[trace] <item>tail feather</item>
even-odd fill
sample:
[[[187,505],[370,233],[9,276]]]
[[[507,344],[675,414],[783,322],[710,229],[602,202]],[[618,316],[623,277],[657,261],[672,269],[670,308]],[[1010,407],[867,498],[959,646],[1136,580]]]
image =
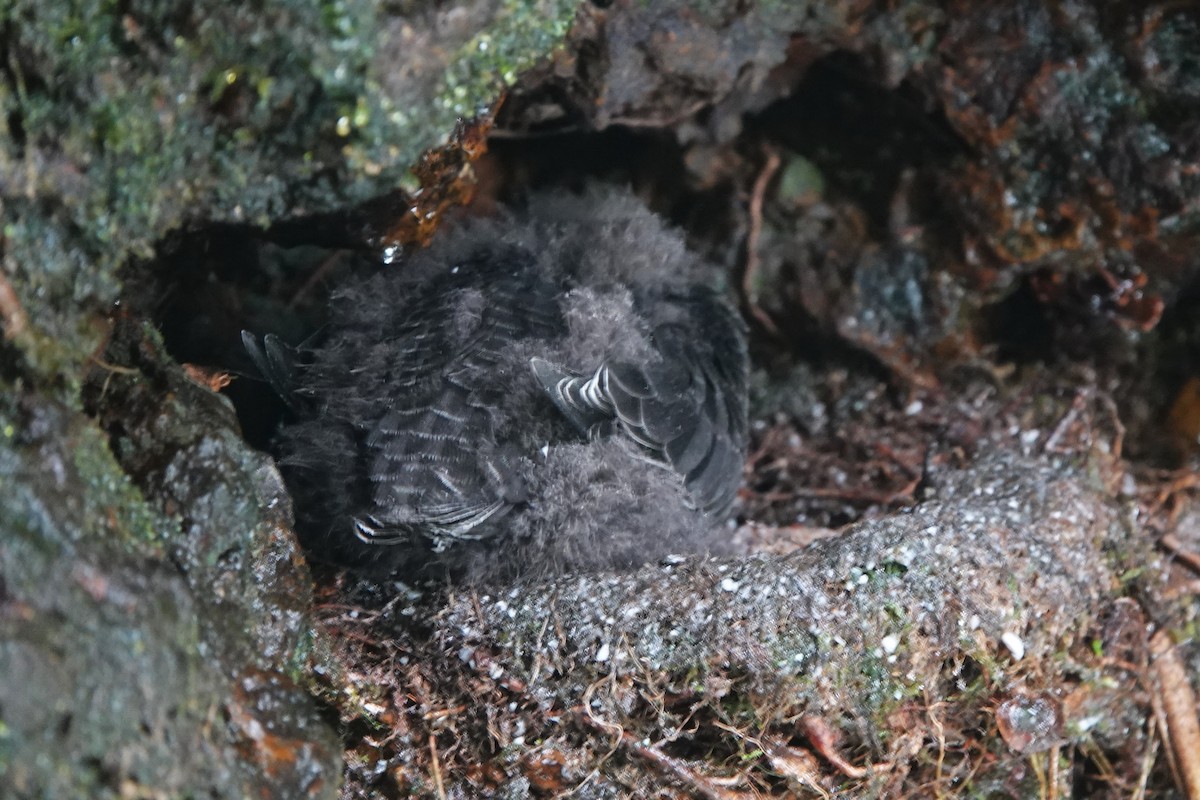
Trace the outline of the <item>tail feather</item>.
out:
[[[266,334],[260,343],[256,336],[249,331],[243,330],[241,334],[243,345],[256,370],[259,374],[286,404],[294,409],[294,391],[298,358],[297,351],[272,334]]]

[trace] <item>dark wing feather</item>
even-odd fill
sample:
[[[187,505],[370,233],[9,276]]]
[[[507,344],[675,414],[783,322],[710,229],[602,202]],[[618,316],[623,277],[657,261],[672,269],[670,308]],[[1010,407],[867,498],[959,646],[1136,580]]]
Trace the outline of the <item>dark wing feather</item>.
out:
[[[711,290],[696,288],[688,292],[669,295],[647,294],[636,296],[638,309],[649,324],[650,337],[658,357],[644,362],[611,359],[590,376],[582,376],[535,358],[534,372],[553,401],[578,428],[592,427],[605,419],[615,419],[625,434],[663,459],[682,476],[699,509],[717,516],[727,513],[740,484],[747,433],[747,361],[742,322],[735,312]]]
[[[510,381],[525,376],[502,364],[514,342],[560,336],[565,327],[558,301],[561,289],[537,274],[533,257],[525,251],[496,252],[494,248],[416,285],[383,274],[341,292],[334,300],[334,317],[325,337],[296,369],[294,393],[311,407],[310,418],[281,432],[280,448],[292,485],[302,488],[294,495],[299,526],[316,550],[331,552],[340,562],[368,566],[443,548],[454,541],[484,538],[495,528],[488,524],[525,499],[525,488],[517,476],[522,453],[497,441],[497,415],[511,414]],[[364,543],[402,546],[391,557]]]
[[[266,334],[261,342],[249,331],[243,330],[241,334],[243,345],[257,372],[289,407],[294,407],[294,392],[298,359],[297,351],[287,345],[274,334]]]
[[[417,298],[396,335],[389,337],[390,393],[379,399],[392,405],[369,429],[365,440],[372,501],[357,529],[361,539],[379,543],[403,543],[416,531],[428,536],[439,550],[452,541],[477,539],[487,534],[482,524],[506,513],[524,498],[524,485],[514,476],[518,454],[496,442],[495,412],[507,388],[494,382],[504,379],[497,369],[505,349],[521,339],[548,337],[562,332],[557,287],[539,278],[523,263],[507,271],[492,263],[476,272],[460,267],[461,288],[482,292],[487,301],[473,329],[462,339],[462,331],[453,331],[454,306],[464,296],[452,286],[434,285]]]

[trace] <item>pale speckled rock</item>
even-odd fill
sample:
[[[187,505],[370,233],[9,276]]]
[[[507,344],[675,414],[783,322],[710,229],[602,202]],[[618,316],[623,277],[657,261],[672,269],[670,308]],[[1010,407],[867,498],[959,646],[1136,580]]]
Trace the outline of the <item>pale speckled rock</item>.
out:
[[[909,511],[851,526],[842,536],[819,541],[789,557],[683,561],[630,574],[582,577],[538,585],[521,585],[497,595],[458,598],[438,621],[441,635],[464,652],[485,651],[502,669],[532,683],[528,692],[542,700],[571,706],[581,701],[577,692],[600,676],[645,671],[677,675],[721,669],[747,676],[760,692],[785,686],[799,704],[821,709],[926,691],[934,701],[944,686],[943,661],[961,653],[999,666],[999,678],[1014,658],[1003,640],[1020,640],[1026,662],[1043,660],[1080,634],[1112,597],[1118,587],[1104,547],[1128,537],[1124,518],[1084,471],[1063,462],[1000,454],[988,456],[970,468],[935,475],[936,497]]]

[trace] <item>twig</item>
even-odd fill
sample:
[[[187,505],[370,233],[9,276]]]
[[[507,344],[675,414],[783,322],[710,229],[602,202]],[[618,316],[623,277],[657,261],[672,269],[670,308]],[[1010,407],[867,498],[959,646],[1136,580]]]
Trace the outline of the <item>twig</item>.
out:
[[[816,757],[807,751],[792,747],[782,740],[765,734],[762,738],[755,737],[731,725],[718,721],[713,721],[714,726],[729,733],[761,750],[774,772],[791,782],[797,783],[820,794],[824,798],[829,798],[830,794],[820,784]]]
[[[632,128],[664,128],[671,127],[686,119],[693,116],[710,104],[708,100],[697,100],[669,115],[639,117],[635,116],[613,117],[607,120],[608,125],[619,125]]]
[[[793,487],[786,496],[772,499],[790,499],[795,497],[812,498],[829,498],[865,502],[878,505],[886,505],[906,499],[911,500],[916,489],[920,482],[920,478],[914,478],[902,486],[890,491],[874,491],[852,487],[847,488],[813,487]]]
[[[372,646],[377,646],[381,643],[379,637],[371,633],[365,633],[345,628],[335,624],[324,623],[324,627],[329,630],[336,631],[336,636],[357,642],[361,644]]]
[[[682,762],[667,755],[651,745],[644,744],[634,736],[617,725],[599,720],[592,715],[589,708],[585,705],[576,708],[575,712],[578,719],[585,725],[606,734],[616,734],[622,746],[667,774],[682,782],[698,796],[712,800],[745,800],[753,795],[720,787],[693,770]]]
[[[459,714],[466,710],[468,706],[464,704],[456,706],[427,712],[422,715],[422,720],[430,721]]]
[[[1168,589],[1163,592],[1164,599],[1173,602],[1182,599],[1200,597],[1200,579],[1193,579],[1186,582]]]
[[[1041,751],[1029,755],[1028,759],[1030,767],[1033,772],[1037,782],[1038,788],[1037,796],[1039,800],[1050,800],[1047,780],[1042,762],[1044,755]]]
[[[1143,755],[1141,769],[1135,790],[1131,796],[1131,800],[1145,800],[1147,789],[1154,766],[1157,761],[1157,757],[1160,737],[1153,734],[1155,722],[1151,719],[1150,730],[1150,739]]]
[[[1149,502],[1145,510],[1145,517],[1149,521],[1162,512],[1169,502],[1173,501],[1177,494],[1200,487],[1200,474],[1192,470],[1181,470],[1171,473],[1164,473],[1151,478],[1157,481],[1166,481],[1166,485],[1158,491],[1153,501]],[[1170,527],[1174,525],[1180,511],[1180,504],[1172,502],[1171,508],[1166,511],[1167,518],[1164,527]]]
[[[1068,452],[1066,448],[1060,448],[1059,442],[1065,435],[1067,430],[1083,410],[1084,404],[1084,397],[1083,392],[1077,392],[1072,401],[1071,406],[1061,419],[1045,443],[1044,450],[1051,453]]]
[[[9,341],[25,333],[28,323],[28,318],[10,282],[4,274],[0,272],[0,324],[3,328],[4,338]]]
[[[140,371],[134,368],[117,365],[109,363],[99,356],[94,354],[88,357],[90,361],[105,370],[105,376],[101,386],[100,395],[101,400],[106,397],[109,386],[114,374],[118,374],[130,376],[139,374]]]
[[[1061,746],[1055,743],[1048,752],[1048,800],[1058,800],[1060,795],[1059,790],[1059,761]]]
[[[871,772],[867,768],[859,767],[850,763],[837,751],[833,732],[826,720],[820,717],[809,715],[800,720],[801,729],[818,754],[824,758],[842,774],[853,779],[860,779],[867,776]]]
[[[538,633],[533,650],[536,653],[534,665],[529,680],[529,684],[536,684],[539,678],[543,662],[542,658],[544,637],[551,620],[551,615],[547,615]],[[553,606],[553,599],[551,603]]]
[[[292,309],[298,306],[302,301],[338,264],[344,258],[346,250],[337,250],[325,258],[312,272],[300,287],[289,300],[286,307]]]
[[[89,359],[95,364],[106,371],[123,375],[137,375],[140,371],[135,368],[123,366],[111,363],[98,356],[90,356]]]
[[[1120,414],[1115,402],[1107,392],[1099,392],[1096,398],[1108,413],[1114,432],[1114,437],[1112,443],[1112,453],[1114,461],[1120,460],[1123,450],[1123,444],[1126,433],[1126,429],[1120,418]]]
[[[945,729],[943,724],[936,714],[936,710],[940,703],[929,703],[929,697],[927,689],[925,695],[926,708],[928,717],[933,726],[938,749],[938,753],[935,765],[935,772],[934,783],[940,797],[944,769],[946,750],[946,744]]]
[[[1174,778],[1177,785],[1183,785],[1179,766],[1176,759],[1162,694],[1152,687],[1149,695],[1154,716],[1155,728],[1165,747],[1164,752],[1170,771]]]
[[[755,285],[757,281],[760,264],[758,253],[758,247],[762,226],[762,213],[764,198],[768,184],[780,166],[781,160],[778,154],[772,149],[766,149],[766,163],[755,180],[749,204],[749,228],[746,241],[746,258],[742,284],[742,292],[749,312],[768,332],[775,336],[781,335],[778,328],[767,313],[758,304],[758,293]]]
[[[441,774],[440,765],[437,752],[435,735],[430,733],[428,739],[428,744],[432,760],[432,771],[438,798],[445,800],[446,795]]]
[[[1158,687],[1158,695],[1161,699],[1167,727],[1176,758],[1182,791],[1189,800],[1200,800],[1200,722],[1197,718],[1195,695],[1189,682],[1186,670],[1169,635],[1161,629],[1151,637],[1150,646]]]
[[[1190,568],[1193,572],[1200,573],[1200,556],[1185,547],[1183,543],[1173,534],[1165,534],[1159,539],[1159,543],[1163,548],[1167,550],[1179,561],[1183,563]]]

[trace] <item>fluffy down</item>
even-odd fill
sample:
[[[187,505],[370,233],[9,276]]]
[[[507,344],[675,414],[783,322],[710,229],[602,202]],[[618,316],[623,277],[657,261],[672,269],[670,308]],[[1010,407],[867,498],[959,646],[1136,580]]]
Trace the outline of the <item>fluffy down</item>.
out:
[[[521,575],[626,568],[673,553],[712,550],[740,482],[746,431],[747,360],[742,321],[714,289],[720,275],[689,253],[678,236],[627,193],[594,191],[582,196],[555,194],[534,197],[524,211],[444,229],[431,247],[400,265],[337,290],[320,340],[294,352],[273,337],[245,337],[251,357],[296,413],[277,437],[278,457],[295,499],[298,533],[316,558],[377,574],[448,575],[464,581],[493,581]]]

